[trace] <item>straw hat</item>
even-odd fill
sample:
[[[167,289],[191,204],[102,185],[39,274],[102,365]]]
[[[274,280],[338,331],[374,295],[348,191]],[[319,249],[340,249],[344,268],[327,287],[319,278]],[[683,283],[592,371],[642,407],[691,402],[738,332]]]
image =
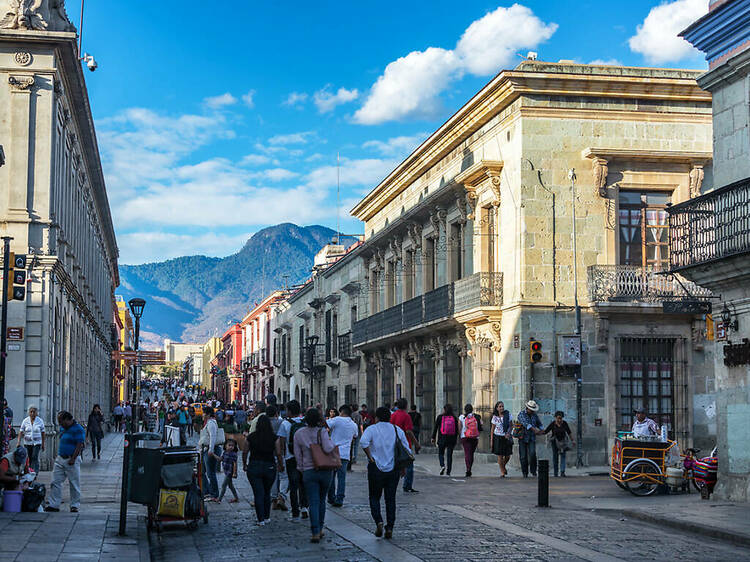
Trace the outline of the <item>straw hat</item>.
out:
[[[538,412],[539,408],[538,404],[533,400],[529,400],[526,404],[526,408],[534,412]]]

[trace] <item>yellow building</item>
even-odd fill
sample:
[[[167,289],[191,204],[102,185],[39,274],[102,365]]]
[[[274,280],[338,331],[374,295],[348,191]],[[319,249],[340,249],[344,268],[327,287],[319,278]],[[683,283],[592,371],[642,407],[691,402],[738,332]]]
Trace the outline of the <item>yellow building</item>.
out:
[[[201,383],[204,389],[211,390],[211,361],[222,349],[222,342],[220,338],[216,337],[212,337],[203,345],[203,357],[201,375]]]
[[[120,351],[133,350],[134,326],[133,321],[127,304],[121,295],[116,296],[117,314],[118,324],[117,322],[118,335],[117,344]],[[125,401],[129,396],[129,388],[128,384],[131,367],[129,362],[122,360],[117,362],[116,370],[113,383],[115,385],[114,396],[116,401]]]

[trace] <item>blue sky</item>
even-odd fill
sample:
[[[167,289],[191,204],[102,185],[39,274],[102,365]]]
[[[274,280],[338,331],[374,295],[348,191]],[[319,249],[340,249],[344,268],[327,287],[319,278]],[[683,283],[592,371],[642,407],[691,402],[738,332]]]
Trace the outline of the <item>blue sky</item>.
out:
[[[675,35],[707,10],[707,0],[602,2],[530,1],[517,4],[480,1],[454,2],[227,2],[127,2],[110,0],[87,3],[82,48],[96,57],[100,69],[86,75],[121,254],[120,263],[140,263],[189,254],[226,255],[236,252],[251,234],[265,226],[282,222],[336,226],[336,155],[341,157],[341,225],[346,233],[362,233],[362,226],[347,215],[350,208],[427,136],[500,70],[514,67],[528,50],[538,51],[540,60],[572,59],[584,63],[598,61],[624,65],[705,68],[703,57]],[[79,6],[68,3],[68,15],[78,27]]]

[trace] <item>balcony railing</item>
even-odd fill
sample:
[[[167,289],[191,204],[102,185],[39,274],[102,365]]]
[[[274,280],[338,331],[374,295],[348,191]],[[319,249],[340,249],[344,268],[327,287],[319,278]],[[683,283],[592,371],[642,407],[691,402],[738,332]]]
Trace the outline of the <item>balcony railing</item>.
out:
[[[679,204],[667,209],[669,216],[670,246],[670,264],[673,271],[716,260],[750,252],[750,178],[748,178]]]
[[[454,287],[451,283],[410,300],[387,309],[354,323],[352,330],[352,344],[355,348],[366,342],[383,338],[417,328],[422,325],[433,323],[451,317],[454,311]]]
[[[359,355],[354,350],[352,346],[352,334],[350,332],[338,336],[338,357],[345,362],[350,363],[357,361],[359,359]]]
[[[638,266],[608,265],[597,265],[588,267],[588,284],[589,298],[591,302],[640,302],[655,303],[686,297],[703,299],[711,296],[711,292],[677,275],[669,275]]]
[[[503,296],[503,278],[502,273],[494,272],[480,272],[455,282],[455,312],[460,312],[476,308],[487,307],[498,307],[502,306]]]

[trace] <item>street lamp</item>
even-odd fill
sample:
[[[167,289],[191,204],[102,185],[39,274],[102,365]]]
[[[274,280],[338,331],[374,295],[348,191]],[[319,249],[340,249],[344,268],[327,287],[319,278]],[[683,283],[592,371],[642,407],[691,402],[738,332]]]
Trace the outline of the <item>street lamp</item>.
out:
[[[133,397],[131,403],[131,421],[130,434],[125,435],[124,444],[123,465],[121,481],[121,495],[118,534],[123,537],[126,533],[127,503],[128,503],[133,465],[133,435],[137,429],[139,393],[139,358],[138,354],[140,331],[140,321],[146,302],[143,298],[133,298],[128,303],[132,314],[135,319],[135,334],[134,349],[136,357],[133,367]]]

